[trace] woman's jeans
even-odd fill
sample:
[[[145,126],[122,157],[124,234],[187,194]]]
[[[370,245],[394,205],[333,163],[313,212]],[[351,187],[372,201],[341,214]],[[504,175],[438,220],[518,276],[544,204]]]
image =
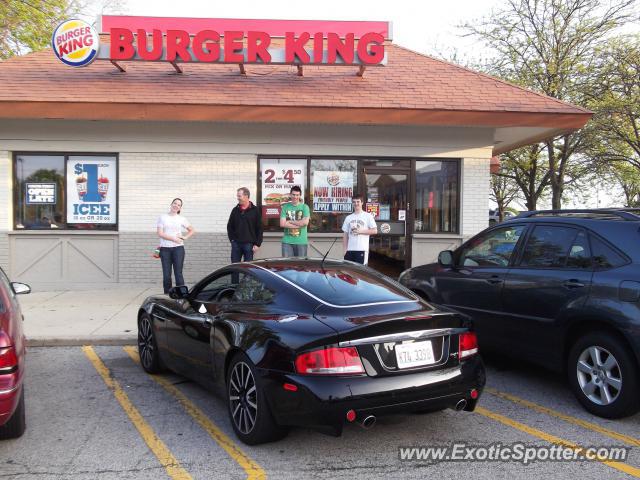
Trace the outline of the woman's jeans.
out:
[[[180,285],[184,285],[184,279],[182,273],[183,266],[185,255],[185,251],[183,246],[176,247],[160,247],[160,257],[162,265],[163,275],[163,283],[164,293],[168,293],[172,286],[171,270],[173,266],[176,283],[176,286]]]

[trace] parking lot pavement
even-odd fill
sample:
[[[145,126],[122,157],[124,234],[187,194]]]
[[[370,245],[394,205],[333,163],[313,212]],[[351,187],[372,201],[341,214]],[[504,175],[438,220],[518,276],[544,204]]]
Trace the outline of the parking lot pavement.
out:
[[[136,362],[135,352],[118,346],[30,348],[26,386],[27,404],[27,431],[21,439],[0,442],[0,477],[16,479],[71,479],[172,478],[176,479],[243,478],[426,478],[543,478],[640,478],[640,415],[620,420],[604,420],[587,414],[576,403],[560,377],[532,367],[498,359],[488,359],[488,387],[476,413],[446,411],[423,415],[411,414],[380,417],[375,427],[366,431],[354,425],[347,426],[342,437],[334,438],[304,429],[294,429],[280,442],[251,447],[239,443],[234,436],[223,400],[177,375],[148,376]],[[608,446],[629,447],[627,459],[612,461],[533,461],[526,465],[520,461],[463,460],[459,461],[414,459],[420,452],[402,447],[446,447],[480,459],[492,445],[495,450],[526,448],[542,456],[556,442],[563,443],[568,449]],[[401,460],[401,456],[415,455],[413,460]]]

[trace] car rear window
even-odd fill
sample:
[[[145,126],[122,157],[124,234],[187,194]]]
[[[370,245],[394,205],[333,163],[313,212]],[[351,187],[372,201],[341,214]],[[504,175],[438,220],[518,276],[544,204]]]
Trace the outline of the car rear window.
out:
[[[290,269],[280,270],[276,273],[299,287],[325,302],[333,305],[346,306],[384,302],[405,301],[416,301],[416,297],[411,292],[400,285],[375,273],[364,270],[340,266],[328,266],[323,269],[312,270],[307,267],[303,270]]]
[[[624,265],[628,263],[628,259],[594,235],[591,235],[591,244],[594,263],[597,269],[602,269],[615,268]]]

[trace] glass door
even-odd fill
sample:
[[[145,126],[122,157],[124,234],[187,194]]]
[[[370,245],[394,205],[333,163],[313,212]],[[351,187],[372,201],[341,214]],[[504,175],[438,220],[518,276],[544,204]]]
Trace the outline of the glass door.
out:
[[[396,279],[409,263],[409,249],[410,242],[407,242],[407,226],[409,211],[409,176],[407,172],[402,173],[387,169],[377,169],[365,168],[364,176],[365,196],[365,210],[373,214],[377,223],[378,234],[370,237],[370,248],[368,265],[386,275]]]

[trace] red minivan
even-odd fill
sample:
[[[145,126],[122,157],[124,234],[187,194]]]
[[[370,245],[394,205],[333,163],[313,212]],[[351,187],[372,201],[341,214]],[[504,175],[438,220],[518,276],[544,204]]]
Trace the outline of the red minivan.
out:
[[[20,437],[26,429],[23,380],[24,378],[26,345],[22,325],[23,318],[16,295],[30,293],[30,287],[22,283],[10,282],[0,267],[0,439],[4,439]]]

